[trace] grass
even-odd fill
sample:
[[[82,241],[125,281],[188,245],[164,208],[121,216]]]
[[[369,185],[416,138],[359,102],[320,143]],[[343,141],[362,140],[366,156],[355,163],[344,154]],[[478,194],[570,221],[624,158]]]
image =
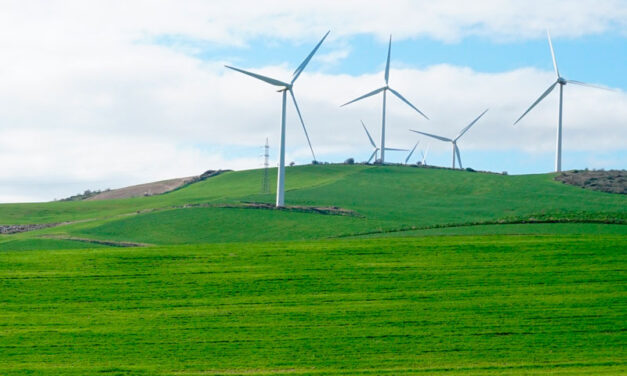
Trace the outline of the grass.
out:
[[[142,198],[103,201],[0,205],[0,222],[5,224],[80,221],[76,223],[37,231],[20,236],[27,238],[45,235],[84,237],[117,241],[132,241],[163,245],[239,241],[316,239],[380,232],[500,222],[510,223],[530,220],[625,224],[627,220],[627,196],[585,190],[554,181],[552,174],[542,175],[508,176],[436,169],[424,169],[399,166],[371,166],[319,165],[288,168],[286,202],[291,205],[312,206],[337,206],[357,212],[359,217],[322,216],[318,214],[275,212],[262,210],[207,207],[203,208],[180,208],[185,205],[237,203],[242,202],[273,202],[273,194],[258,195],[262,170],[255,170],[227,173],[164,195]],[[0,236],[0,243],[7,238]]]
[[[245,202],[273,202],[273,194],[259,194],[262,170],[226,173],[163,195],[121,200],[0,205],[0,224],[64,223],[58,226],[0,237],[0,375],[261,375],[265,374],[358,375],[580,375],[626,374],[627,271],[627,196],[584,190],[553,181],[553,174],[513,176],[397,166],[361,166],[325,165],[288,168],[286,204],[302,206],[336,206],[356,212],[354,216],[237,207]],[[116,248],[128,242],[143,243],[146,247]]]
[[[362,235],[350,236],[354,238],[408,237],[413,236],[446,236],[469,235],[548,235],[561,234],[565,235],[588,234],[603,234],[624,235],[627,233],[627,229],[625,225],[594,223],[533,223],[531,224],[499,224],[440,227],[394,232],[376,233],[370,233]]]
[[[379,239],[278,243],[244,243],[128,249],[56,250],[0,253],[0,374],[5,375],[123,375],[292,374],[487,374],[621,374],[625,369],[626,318],[625,261],[626,237],[618,235],[587,236],[491,236]]]

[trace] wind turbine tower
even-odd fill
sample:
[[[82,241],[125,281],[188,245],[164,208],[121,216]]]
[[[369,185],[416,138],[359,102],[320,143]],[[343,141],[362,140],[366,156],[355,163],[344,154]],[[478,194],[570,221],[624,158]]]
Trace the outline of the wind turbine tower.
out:
[[[289,92],[306,136],[314,160],[316,160],[304,122],[293,91],[293,85],[328,35],[330,31],[328,31],[307,57],[297,68],[294,72],[291,81],[288,83],[258,74],[246,71],[241,69],[226,65],[226,67],[278,87],[281,88],[277,91],[282,93],[282,103],[280,137],[280,147],[277,185],[276,206],[280,207],[284,206],[284,186],[285,164],[285,143],[286,121],[286,111],[287,93]]]
[[[453,152],[452,157],[452,168],[455,169],[455,163],[456,157],[459,164],[459,168],[461,169],[463,168],[459,149],[457,145],[457,141],[488,111],[489,110],[487,109],[482,113],[469,124],[460,131],[455,138],[452,139],[419,131],[414,130],[410,130],[410,131],[424,135],[433,138],[443,141],[452,143]]]
[[[377,157],[377,155],[381,149],[377,146],[370,134],[363,121],[361,121],[363,129],[364,129],[373,148],[373,152],[370,157],[367,161],[366,163],[370,163],[374,157],[376,163],[380,162],[379,161]],[[388,148],[386,148],[386,150],[391,151],[407,151],[406,149]]]
[[[545,91],[514,123],[515,125],[528,113],[549,94],[553,91],[555,87],[559,84],[559,110],[557,130],[555,164],[555,172],[561,172],[562,146],[562,119],[563,97],[563,88],[568,83],[584,86],[608,90],[612,90],[607,88],[573,80],[567,80],[560,75],[549,31],[547,29],[547,36],[553,62],[554,69],[556,76],[556,81],[548,87]]]

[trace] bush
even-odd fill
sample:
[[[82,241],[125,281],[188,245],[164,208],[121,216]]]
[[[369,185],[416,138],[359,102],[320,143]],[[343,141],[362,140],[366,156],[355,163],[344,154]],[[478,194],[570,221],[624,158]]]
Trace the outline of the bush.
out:
[[[344,164],[348,164],[351,165],[355,163],[354,158],[351,157],[351,158],[346,159],[344,162]]]

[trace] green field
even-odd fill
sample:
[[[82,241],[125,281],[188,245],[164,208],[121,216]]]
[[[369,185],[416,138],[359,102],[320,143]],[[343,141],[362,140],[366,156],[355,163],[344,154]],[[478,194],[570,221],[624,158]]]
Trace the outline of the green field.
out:
[[[0,205],[0,224],[63,224],[40,230],[0,236],[0,375],[241,375],[274,374],[565,375],[625,374],[627,370],[627,225],[627,196],[585,190],[553,181],[553,174],[514,176],[398,166],[323,165],[287,168],[286,204],[299,208],[274,210],[246,207],[248,202],[273,202],[273,194],[259,194],[262,170],[226,173],[164,195],[121,200]],[[328,207],[347,209],[349,215],[320,214],[304,207]]]

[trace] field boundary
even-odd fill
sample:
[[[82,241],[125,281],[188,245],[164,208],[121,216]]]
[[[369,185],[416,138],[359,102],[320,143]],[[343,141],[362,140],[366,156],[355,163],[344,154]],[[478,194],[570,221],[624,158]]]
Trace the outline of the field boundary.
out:
[[[525,219],[505,219],[460,223],[439,224],[433,225],[404,227],[393,229],[383,229],[351,234],[342,234],[330,237],[328,239],[345,238],[380,234],[426,230],[465,227],[469,227],[487,225],[499,225],[522,224],[551,224],[568,223],[591,224],[604,224],[627,225],[627,221],[623,219],[617,218],[582,219],[578,218],[538,218],[530,217]]]
[[[104,245],[106,246],[127,248],[130,247],[145,247],[150,246],[153,244],[134,242],[124,241],[102,240],[86,238],[60,235],[43,235],[38,238],[51,239],[64,240],[80,242],[92,244]]]
[[[187,204],[180,206],[174,206],[173,209],[197,208],[201,207],[222,208],[247,209],[275,210],[293,212],[312,213],[326,215],[346,216],[364,218],[364,216],[352,210],[334,206],[304,206],[290,205],[279,207],[269,203],[251,202],[240,202],[242,203],[224,204],[212,204],[208,203],[202,204]]]

